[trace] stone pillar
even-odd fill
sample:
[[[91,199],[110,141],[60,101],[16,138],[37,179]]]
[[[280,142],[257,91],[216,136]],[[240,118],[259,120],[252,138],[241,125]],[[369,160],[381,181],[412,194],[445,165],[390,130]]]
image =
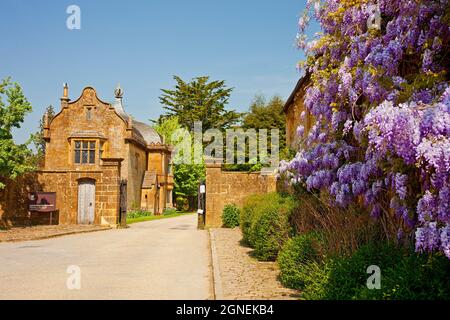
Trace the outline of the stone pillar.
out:
[[[222,202],[222,198],[220,195],[220,187],[222,183],[221,179],[222,177],[221,173],[222,171],[222,159],[205,159],[206,171],[206,201],[205,224],[206,227],[219,226],[222,224],[221,219],[221,213],[220,211],[223,206]]]
[[[103,209],[101,213],[101,224],[107,224],[115,226],[119,226],[120,208],[120,198],[121,162],[124,160],[121,158],[102,158],[103,162],[102,166],[103,170],[102,178],[103,188],[101,194],[107,202],[102,204]]]

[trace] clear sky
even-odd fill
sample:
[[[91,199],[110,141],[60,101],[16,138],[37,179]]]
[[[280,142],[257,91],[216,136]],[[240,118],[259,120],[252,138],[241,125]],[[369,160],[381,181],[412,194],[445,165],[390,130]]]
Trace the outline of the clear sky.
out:
[[[161,88],[171,88],[174,84],[173,75],[178,75],[185,79],[208,74],[214,80],[225,80],[227,85],[235,88],[228,107],[245,112],[256,93],[269,97],[277,93],[286,99],[300,77],[295,64],[303,58],[303,53],[295,48],[294,43],[297,30],[297,20],[305,5],[305,0],[228,0],[224,1],[206,0],[132,0],[126,1],[108,0],[39,0],[0,0],[0,29],[2,33],[0,45],[0,78],[11,76],[13,81],[19,82],[33,107],[33,113],[28,115],[22,128],[13,132],[17,142],[23,142],[38,128],[38,121],[47,106],[51,104],[59,111],[63,82],[69,83],[69,96],[73,101],[80,95],[82,88],[89,85],[95,87],[100,99],[112,102],[114,98],[114,89],[119,82],[124,90],[125,109],[137,119],[144,121],[157,118],[163,111],[158,99]],[[66,26],[67,17],[66,8],[72,4],[78,5],[81,10],[81,30],[69,30]]]

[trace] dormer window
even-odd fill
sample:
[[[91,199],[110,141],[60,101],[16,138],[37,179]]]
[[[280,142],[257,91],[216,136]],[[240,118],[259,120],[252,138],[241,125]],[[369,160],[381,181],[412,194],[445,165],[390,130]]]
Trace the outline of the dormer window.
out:
[[[75,140],[74,143],[74,163],[77,164],[95,164],[96,141],[79,140]]]

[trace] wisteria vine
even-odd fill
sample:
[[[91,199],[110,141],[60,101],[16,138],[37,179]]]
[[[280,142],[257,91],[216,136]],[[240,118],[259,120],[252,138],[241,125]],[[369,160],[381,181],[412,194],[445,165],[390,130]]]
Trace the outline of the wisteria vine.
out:
[[[308,0],[305,13],[299,20],[298,46],[306,52],[307,58],[300,66],[310,74],[312,84],[306,91],[304,105],[316,121],[307,133],[302,125],[296,130],[301,142],[294,160],[280,164],[280,172],[293,184],[303,183],[309,190],[327,190],[338,204],[344,207],[362,198],[374,218],[393,212],[403,223],[399,233],[415,235],[415,248],[418,252],[441,250],[450,258],[450,108],[449,67],[450,12],[448,0]],[[305,35],[311,16],[320,23],[322,31],[311,40]],[[372,27],[368,22],[373,16],[375,7],[379,16],[379,24]]]

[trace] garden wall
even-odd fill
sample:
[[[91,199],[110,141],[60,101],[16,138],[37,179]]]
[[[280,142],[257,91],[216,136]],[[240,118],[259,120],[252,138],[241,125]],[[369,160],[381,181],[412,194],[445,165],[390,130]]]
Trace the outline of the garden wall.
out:
[[[211,160],[206,163],[206,212],[205,223],[206,227],[220,227],[222,223],[221,217],[223,209],[225,205],[233,203],[241,207],[246,197],[252,194],[262,194],[276,191],[276,178],[274,173],[270,173],[252,172],[253,173],[243,172],[223,171],[221,161],[217,161]]]
[[[101,170],[80,171],[57,171],[45,170],[32,172],[19,177],[15,180],[2,181],[7,186],[3,189],[0,189],[0,227],[17,226],[23,226],[40,223],[49,224],[48,214],[44,214],[34,213],[31,220],[28,215],[28,193],[37,191],[56,192],[56,208],[57,210],[54,223],[59,224],[77,224],[78,206],[78,184],[80,180],[87,179],[95,180],[95,209],[94,224],[99,225],[109,225],[114,226],[118,225],[119,215],[120,175],[120,161],[116,159],[104,159]]]

